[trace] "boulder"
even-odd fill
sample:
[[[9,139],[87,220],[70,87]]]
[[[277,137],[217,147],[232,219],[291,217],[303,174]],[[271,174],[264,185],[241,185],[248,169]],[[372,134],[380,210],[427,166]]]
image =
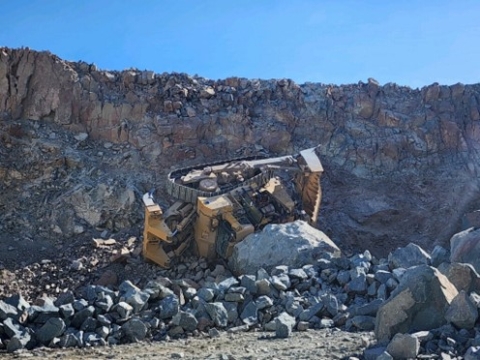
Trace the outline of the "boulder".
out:
[[[417,245],[410,242],[406,247],[398,248],[388,255],[388,262],[391,269],[402,268],[408,268],[413,266],[425,264],[429,266],[431,259],[430,255]]]
[[[166,319],[171,318],[177,314],[179,310],[180,302],[178,297],[174,294],[168,296],[161,300],[159,308],[159,315],[160,319]]]
[[[36,331],[35,335],[38,341],[44,345],[48,345],[53,338],[58,337],[63,334],[66,328],[65,322],[61,319],[52,317],[39,329]]]
[[[476,271],[472,265],[467,263],[442,263],[438,268],[449,280],[457,289],[459,291],[463,290],[467,292],[476,291],[474,290],[480,289],[480,275]]]
[[[240,317],[245,324],[250,326],[255,324],[258,323],[258,309],[257,304],[253,301],[251,301],[247,303],[243,309],[243,310],[240,315]]]
[[[174,324],[181,327],[182,328],[186,331],[193,331],[197,328],[198,322],[198,321],[192,313],[184,311],[180,311],[174,316],[172,320],[173,324]]]
[[[436,267],[438,267],[441,263],[449,261],[450,257],[450,254],[448,250],[439,245],[436,245],[432,251],[431,254],[431,266]]]
[[[285,312],[283,312],[275,319],[276,327],[276,336],[279,338],[288,338],[291,334],[296,322],[294,317]]]
[[[453,264],[455,262],[464,263],[468,263],[472,265],[479,274],[480,272],[480,229],[470,228],[454,235],[450,240],[450,260]]]
[[[205,304],[205,308],[208,313],[210,317],[214,322],[217,327],[223,328],[227,326],[228,322],[228,314],[226,309],[223,304],[224,303],[217,302],[213,302],[215,303],[207,303]]]
[[[147,303],[150,296],[148,292],[142,291],[134,285],[129,281],[125,281],[119,286],[120,294],[120,301],[123,301],[132,306],[134,313],[138,313],[144,308]]]
[[[144,322],[136,318],[134,318],[123,324],[121,328],[125,338],[129,341],[133,342],[140,341],[144,340],[147,334],[148,329]]]
[[[84,321],[89,317],[93,316],[95,309],[93,306],[88,306],[75,314],[72,320],[71,325],[76,328],[80,328]]]
[[[456,289],[445,276],[436,269],[426,265],[421,265],[408,269],[405,273],[396,289],[392,292],[390,298],[378,309],[375,326],[375,335],[380,342],[385,342],[391,339],[394,334],[399,333],[408,333],[413,331],[428,330],[439,327],[445,323],[445,314],[450,304],[458,293]]]
[[[265,227],[262,232],[255,233],[248,236],[242,241],[234,246],[233,253],[229,260],[229,265],[232,271],[237,274],[254,274],[261,268],[271,271],[275,267],[279,265],[284,265],[294,268],[301,268],[303,265],[315,263],[316,259],[320,258],[327,253],[334,257],[340,257],[340,250],[324,233],[319,230],[312,227],[304,221],[294,221],[296,222],[281,224],[270,224]]]
[[[397,333],[388,345],[386,351],[395,359],[412,359],[416,358],[419,352],[420,348],[420,343],[417,337],[409,334],[405,334]]]
[[[478,310],[476,305],[472,301],[466,292],[462,290],[458,294],[452,301],[445,315],[446,320],[450,322],[459,328],[464,329],[472,329],[474,326],[478,318]]]

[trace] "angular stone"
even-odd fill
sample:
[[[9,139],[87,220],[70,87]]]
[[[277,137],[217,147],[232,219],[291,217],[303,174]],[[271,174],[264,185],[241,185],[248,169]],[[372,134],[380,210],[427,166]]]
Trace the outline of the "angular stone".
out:
[[[215,303],[207,303],[205,304],[205,308],[206,310],[217,327],[223,328],[227,326],[228,322],[228,314],[226,309],[223,304],[224,303],[217,302],[213,302]]]
[[[360,315],[375,316],[376,316],[378,310],[383,303],[383,299],[376,299],[368,303],[359,306],[355,305],[351,306],[348,310],[352,316]]]
[[[232,324],[235,323],[238,318],[238,308],[237,303],[227,302],[222,302],[226,310],[227,310],[228,322]]]
[[[77,299],[73,301],[72,305],[75,311],[77,311],[77,312],[82,310],[88,306],[89,306],[88,302],[84,299]]]
[[[265,279],[269,279],[270,277],[269,273],[262,267],[260,267],[256,272],[256,279],[257,281]]]
[[[238,293],[227,293],[226,295],[225,293],[224,299],[225,301],[234,302],[242,302],[244,301],[244,297],[242,294]]]
[[[436,245],[431,253],[431,266],[436,267],[437,267],[442,263],[451,261],[450,260],[450,255],[448,250],[439,245]]]
[[[170,295],[161,300],[159,308],[159,315],[160,319],[166,319],[171,318],[177,314],[179,310],[180,305],[179,298],[175,295]]]
[[[2,300],[0,300],[0,320],[2,321],[8,318],[9,317],[18,317],[18,310],[13,306],[9,304]]]
[[[397,248],[396,250],[389,254],[388,259],[389,265],[392,270],[399,267],[404,268],[409,268],[413,266],[420,265],[429,265],[431,260],[430,255],[417,245],[410,242],[406,247],[402,248]]]
[[[257,323],[258,323],[258,309],[256,304],[252,301],[250,301],[245,305],[243,310],[240,315],[240,317],[245,324],[249,325],[253,325]]]
[[[174,324],[179,326],[186,331],[192,332],[193,331],[197,328],[198,322],[194,315],[188,312],[182,311],[180,311],[173,317],[172,321]]]
[[[152,280],[148,282],[143,291],[149,294],[149,298],[152,300],[161,299],[163,299],[168,296],[174,294],[174,292],[165,285],[165,282],[158,281],[154,280]]]
[[[110,326],[112,322],[110,318],[102,314],[98,314],[96,318],[100,325],[106,326]]]
[[[133,312],[133,307],[125,302],[121,301],[116,305],[115,310],[119,315],[121,319],[126,319],[130,318]]]
[[[239,281],[234,277],[230,277],[218,283],[218,290],[221,292],[225,292],[230,288],[239,285]]]
[[[277,316],[275,320],[276,324],[276,330],[275,328],[277,338],[288,338],[291,334],[296,322],[295,323],[295,318],[291,316],[287,313],[286,312],[282,312],[281,314]]]
[[[283,224],[270,224],[266,225],[262,232],[253,233],[234,246],[233,253],[229,260],[229,264],[234,273],[239,274],[254,274],[261,266],[268,271],[279,265],[285,265],[291,268],[300,268],[305,265],[314,263],[316,259],[321,257],[322,254],[328,252],[337,257],[340,256],[340,250],[324,233],[310,226],[307,222],[301,221],[295,221],[295,222]]]
[[[450,263],[468,263],[472,265],[479,274],[480,272],[480,229],[474,228],[470,228],[466,230],[456,234],[450,239]]]
[[[382,284],[386,284],[386,283],[389,279],[393,277],[393,275],[391,272],[384,270],[377,270],[374,275],[375,279],[381,283]]]
[[[449,280],[457,289],[459,291],[463,290],[469,292],[476,290],[478,288],[480,291],[480,276],[471,264],[463,263],[442,263],[438,268]]]
[[[257,293],[256,278],[254,275],[243,275],[240,277],[241,285],[241,286],[245,287],[249,293],[253,294],[253,295]]]
[[[347,292],[349,292],[357,294],[365,294],[367,291],[367,287],[368,287],[366,274],[364,269],[360,267],[353,268],[350,272],[351,281],[345,287]]]
[[[420,343],[417,337],[412,335],[408,334],[397,333],[390,342],[387,346],[386,351],[395,359],[412,359],[416,358],[419,352],[420,347]]]
[[[308,279],[308,276],[306,272],[301,268],[293,268],[295,269],[291,269],[288,271],[288,275],[292,278],[296,278],[301,280],[305,280]]]
[[[335,295],[326,293],[328,294],[321,295],[321,300],[324,305],[324,309],[329,313],[326,315],[330,315],[332,317],[338,314],[339,308],[338,300]]]
[[[477,306],[473,303],[467,293],[462,289],[452,301],[445,315],[446,320],[461,329],[473,329],[478,318],[478,310]]]
[[[319,315],[323,309],[325,305],[321,302],[315,304],[307,309],[306,309],[299,315],[299,319],[302,321],[309,321],[315,316]]]
[[[68,319],[72,318],[75,312],[71,303],[66,304],[60,305],[59,310],[59,312],[62,318],[64,319]]]
[[[106,339],[110,333],[110,331],[109,327],[105,326],[100,326],[95,330],[98,335],[104,339]]]
[[[274,276],[271,277],[271,284],[278,290],[284,291],[288,289],[291,285],[290,278],[285,274],[282,275]]]
[[[260,310],[273,306],[273,300],[269,297],[265,295],[261,295],[263,296],[259,296],[255,301],[256,306],[258,310]]]
[[[270,281],[266,279],[256,280],[256,291],[258,295],[268,295],[270,294],[272,290]]]
[[[305,331],[309,329],[309,323],[307,322],[301,321],[297,323],[297,330],[300,331]]]
[[[480,359],[480,346],[470,346],[467,350],[464,355],[464,360],[476,360]]]
[[[78,346],[78,342],[76,336],[75,336],[72,334],[65,334],[60,338],[59,345],[62,348],[68,348]]]
[[[388,341],[395,333],[407,333],[417,331],[434,329],[443,325],[446,321],[444,315],[451,302],[458,292],[445,276],[440,273],[437,269],[424,265],[409,268],[402,278],[400,283],[386,302],[381,305],[377,313],[375,329],[375,335],[380,342]]]
[[[350,319],[351,320],[351,324],[357,329],[361,331],[370,331],[374,330],[375,326],[375,317],[362,315],[357,315]]]
[[[125,281],[119,286],[120,296],[120,300],[129,304],[133,307],[133,312],[136,314],[144,308],[147,303],[150,296],[148,292],[141,291],[139,288],[134,285],[129,281]]]
[[[379,356],[380,356],[386,351],[386,347],[384,346],[376,346],[374,347],[370,347],[364,350],[363,352],[363,356],[365,359],[366,360],[377,360]]]
[[[59,316],[59,308],[54,305],[53,300],[49,298],[45,298],[42,305],[33,305],[27,309],[29,321],[32,321],[36,323],[41,324],[45,323],[49,318]]]
[[[350,280],[350,271],[346,270],[342,270],[337,273],[337,278],[336,278],[338,283],[343,286],[343,285],[347,284]]]
[[[213,289],[209,288],[202,288],[198,290],[197,295],[200,298],[208,302],[213,300],[215,295],[215,291]]]
[[[36,331],[35,335],[37,340],[44,345],[48,345],[55,337],[59,337],[62,335],[66,328],[65,322],[61,319],[52,317],[39,329]]]
[[[80,330],[84,331],[86,333],[95,331],[98,325],[98,323],[96,319],[92,317],[88,317],[82,324],[80,327]]]
[[[95,309],[93,306],[88,306],[88,307],[81,310],[75,314],[71,322],[71,326],[72,326],[79,329],[85,320],[89,317],[93,316]]]
[[[134,342],[141,341],[145,339],[148,331],[148,329],[144,322],[136,318],[132,318],[125,323],[121,326],[122,332],[125,338],[130,342]]]

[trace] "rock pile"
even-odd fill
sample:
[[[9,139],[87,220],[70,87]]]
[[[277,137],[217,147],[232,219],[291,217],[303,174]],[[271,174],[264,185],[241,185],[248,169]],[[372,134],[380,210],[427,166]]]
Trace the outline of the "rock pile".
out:
[[[334,257],[335,253],[326,252],[312,264],[307,264],[300,267],[276,266],[269,271],[260,268],[253,274],[235,276],[224,266],[218,265],[212,270],[204,260],[192,261],[170,273],[169,277],[157,276],[140,288],[129,280],[123,281],[115,290],[101,285],[87,285],[75,294],[69,290],[56,297],[43,296],[30,303],[20,295],[12,295],[0,301],[0,337],[2,346],[8,351],[39,346],[60,347],[77,347],[124,343],[148,339],[157,340],[202,334],[212,337],[218,336],[220,331],[236,332],[254,330],[270,331],[280,338],[288,337],[292,331],[338,327],[350,331],[375,331],[379,344],[364,351],[365,359],[390,358],[411,358],[422,354],[432,356],[455,356],[467,353],[476,355],[480,348],[480,328],[477,323],[480,298],[478,284],[479,276],[471,265],[449,262],[449,251],[438,247],[430,255],[413,243],[404,248],[399,248],[386,259],[377,259],[367,251],[350,257]]]

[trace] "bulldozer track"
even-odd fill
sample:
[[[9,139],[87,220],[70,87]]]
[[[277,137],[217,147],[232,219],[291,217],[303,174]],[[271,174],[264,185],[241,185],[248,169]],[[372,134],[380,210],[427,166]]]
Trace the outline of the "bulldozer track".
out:
[[[229,162],[244,161],[248,161],[260,159],[264,159],[266,157],[258,156],[253,156],[249,157],[242,157],[218,161],[174,170],[168,174],[168,181],[166,185],[166,192],[173,197],[186,202],[196,203],[198,197],[212,197],[224,194],[241,187],[254,184],[261,186],[265,185],[273,175],[273,171],[269,170],[263,170],[258,174],[242,182],[227,186],[213,192],[208,192],[178,183],[178,180],[192,170],[199,169],[210,166],[213,166]]]

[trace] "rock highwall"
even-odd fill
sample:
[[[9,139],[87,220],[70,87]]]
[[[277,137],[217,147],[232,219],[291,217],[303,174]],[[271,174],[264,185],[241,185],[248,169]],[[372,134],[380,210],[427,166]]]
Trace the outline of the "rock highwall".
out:
[[[47,52],[2,48],[0,52],[0,115],[4,120],[21,119],[49,121],[75,133],[86,132],[90,138],[115,144],[127,144],[141,153],[138,171],[149,171],[161,174],[174,165],[200,163],[208,160],[265,149],[274,154],[288,153],[319,144],[326,172],[323,180],[324,194],[321,227],[337,243],[372,249],[374,253],[386,253],[396,246],[415,241],[428,249],[432,244],[444,242],[459,229],[462,215],[480,205],[478,180],[480,139],[480,85],[464,85],[442,86],[435,84],[416,90],[391,84],[380,86],[372,78],[366,83],[339,86],[309,83],[298,85],[290,80],[250,80],[236,77],[216,81],[176,73],[156,74],[150,71],[102,71],[87,63],[65,61]]]

